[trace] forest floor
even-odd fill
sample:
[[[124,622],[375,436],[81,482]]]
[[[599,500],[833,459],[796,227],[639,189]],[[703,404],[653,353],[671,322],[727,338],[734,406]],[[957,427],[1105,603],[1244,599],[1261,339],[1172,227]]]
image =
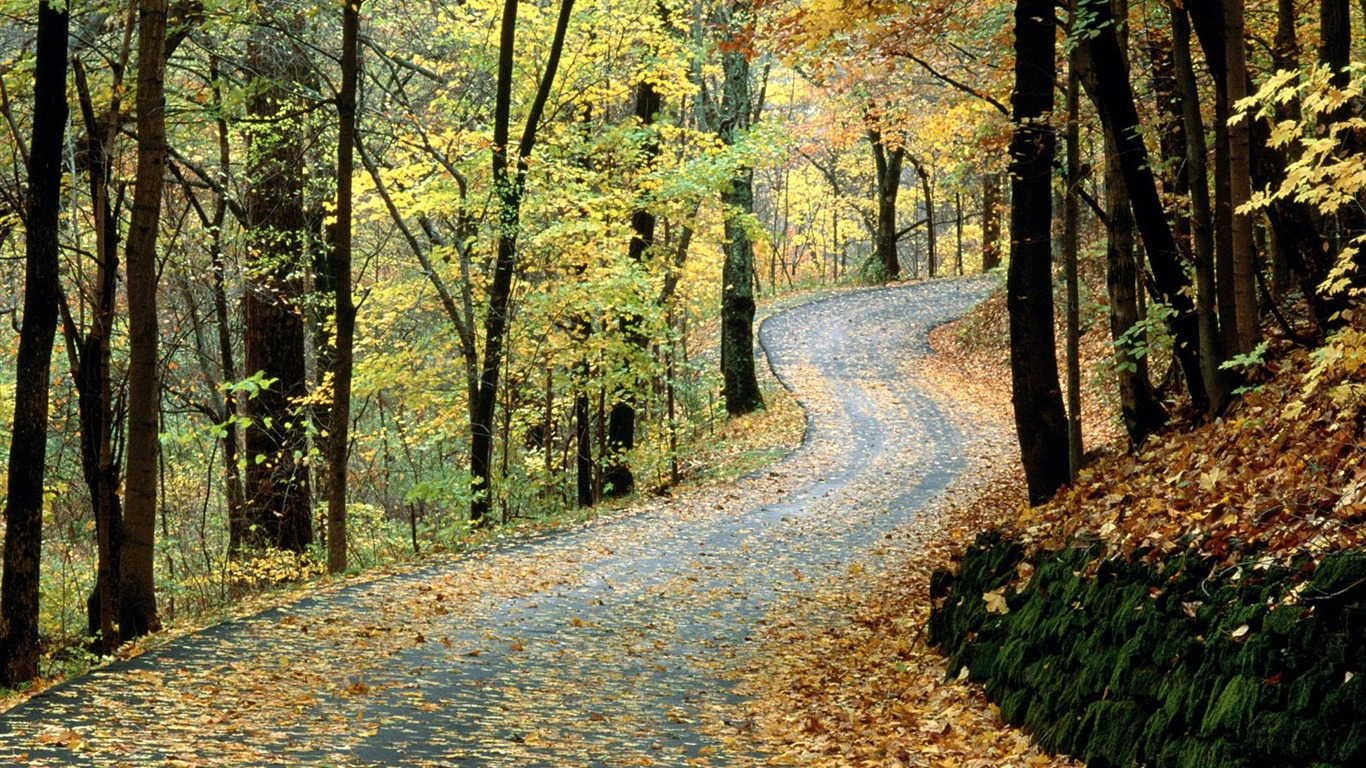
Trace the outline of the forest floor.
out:
[[[955,754],[992,766],[1056,764],[998,721],[977,694],[931,669],[917,623],[889,616],[893,647],[843,646],[876,668],[851,673],[829,698],[802,702],[809,717],[783,703],[786,693],[814,683],[800,671],[821,644],[882,621],[858,608],[906,575],[905,558],[926,562],[974,527],[951,503],[984,482],[962,474],[972,465],[1004,463],[999,402],[976,393],[995,384],[962,372],[940,375],[923,358],[929,329],[956,316],[991,289],[992,280],[976,279],[840,293],[770,317],[759,334],[777,373],[806,408],[809,421],[803,446],[782,462],[733,481],[641,503],[629,514],[425,564],[406,573],[344,586],[191,635],[46,691],[0,716],[0,761],[34,765],[707,765],[814,764],[826,754],[842,765],[964,764]],[[839,743],[839,728],[885,714],[900,718],[889,739],[872,744],[866,728],[849,744]],[[878,676],[923,668],[924,687],[869,688]],[[775,744],[773,736],[796,729],[803,743]]]

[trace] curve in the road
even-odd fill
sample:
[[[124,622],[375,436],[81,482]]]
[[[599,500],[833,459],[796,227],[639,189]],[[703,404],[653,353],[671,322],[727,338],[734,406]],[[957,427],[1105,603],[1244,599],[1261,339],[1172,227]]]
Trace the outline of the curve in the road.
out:
[[[915,385],[906,368],[926,351],[928,330],[957,316],[989,290],[990,281],[975,278],[842,293],[780,313],[763,323],[759,335],[775,373],[808,410],[808,431],[803,446],[779,464],[727,486],[696,491],[632,517],[454,560],[404,576],[375,581],[214,628],[53,689],[0,716],[0,765],[301,765],[521,766],[748,765],[756,761],[733,714],[739,701],[732,680],[760,648],[755,639],[764,621],[818,584],[841,578],[848,568],[878,560],[887,530],[905,523],[963,467],[962,436],[934,399]]]

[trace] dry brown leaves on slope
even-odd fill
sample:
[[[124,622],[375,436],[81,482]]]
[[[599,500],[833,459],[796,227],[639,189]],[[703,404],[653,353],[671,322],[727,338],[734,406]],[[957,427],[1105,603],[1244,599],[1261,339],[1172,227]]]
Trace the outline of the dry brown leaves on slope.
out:
[[[1303,383],[1310,364],[1308,353],[1297,351],[1272,364],[1264,382],[1235,402],[1223,418],[1188,431],[1175,428],[1152,439],[1136,452],[1110,457],[1085,470],[1073,488],[1063,490],[1050,504],[1031,510],[1022,509],[1013,525],[1035,546],[1056,547],[1078,535],[1097,536],[1115,553],[1139,552],[1152,560],[1187,545],[1197,547],[1217,561],[1256,556],[1286,562],[1303,553],[1317,558],[1327,552],[1366,545],[1361,523],[1366,517],[1366,447],[1363,443],[1360,402],[1334,397],[1324,389],[1307,394]]]

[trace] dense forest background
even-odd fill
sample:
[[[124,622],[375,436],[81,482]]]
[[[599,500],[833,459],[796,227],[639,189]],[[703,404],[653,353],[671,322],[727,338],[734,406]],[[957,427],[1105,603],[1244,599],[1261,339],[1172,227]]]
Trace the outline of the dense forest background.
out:
[[[0,683],[16,684],[273,584],[457,545],[476,532],[674,485],[699,469],[691,458],[724,420],[763,407],[752,354],[755,299],[825,285],[928,278],[998,269],[1007,273],[1015,405],[1031,499],[1041,502],[1076,474],[1085,455],[1078,416],[1082,377],[1100,378],[1133,445],[1172,422],[1218,416],[1275,350],[1264,336],[1320,349],[1318,376],[1352,399],[1364,338],[1352,330],[1361,212],[1359,35],[1363,10],[1343,0],[980,2],[441,2],[139,2],[0,3],[0,279],[6,281],[0,395],[14,409],[0,444],[8,446]],[[1115,353],[1096,371],[1080,370],[1075,340],[1092,324],[1109,326]]]

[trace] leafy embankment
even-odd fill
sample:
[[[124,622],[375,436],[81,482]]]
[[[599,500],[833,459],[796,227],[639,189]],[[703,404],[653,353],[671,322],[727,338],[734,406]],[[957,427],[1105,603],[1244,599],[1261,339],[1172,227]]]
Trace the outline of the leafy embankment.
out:
[[[1038,685],[1075,683],[1073,721],[1087,717],[1083,686],[1097,687],[1102,704],[1087,723],[1124,723],[1095,737],[1123,755],[1143,744],[1147,719],[1155,716],[1151,746],[1163,765],[1222,765],[1216,742],[1250,738],[1283,764],[1312,764],[1295,757],[1326,745],[1339,753],[1319,752],[1330,766],[1363,737],[1340,724],[1360,707],[1366,614],[1355,573],[1366,486],[1361,434],[1361,336],[1350,333],[1314,354],[1273,340],[1265,364],[1247,373],[1250,387],[1220,421],[1172,428],[1133,452],[1121,449],[1103,375],[1085,376],[1084,418],[1088,447],[1102,446],[1075,485],[1037,509],[1024,505],[1011,420],[1004,298],[997,296],[933,337],[937,355],[922,371],[972,422],[996,431],[973,448],[981,468],[935,510],[940,526],[927,536],[906,536],[903,571],[831,590],[827,604],[849,618],[842,626],[813,630],[798,617],[773,632],[785,653],[762,672],[765,701],[756,707],[760,734],[793,762],[808,765],[1042,766],[1074,764],[1041,752],[1042,745],[1067,753],[1079,747],[1039,726],[1066,700]],[[1004,581],[969,587],[961,576],[959,594],[983,619],[1024,614],[1024,624],[1048,624],[1054,635],[1089,620],[1097,633],[1064,652],[1046,644],[1026,658],[1017,644],[1007,678],[986,687],[969,682],[1002,659],[1000,638],[979,628],[973,639],[996,647],[974,662],[966,622],[936,632],[952,659],[941,656],[921,628],[929,625],[931,571],[952,565],[981,530],[998,530],[1015,544]],[[1014,588],[1026,585],[1016,564],[1027,561],[1053,585],[1077,572],[1070,594],[1099,602],[1080,612],[1070,600],[1026,610]],[[1082,344],[1086,371],[1107,371],[1103,323],[1096,322]],[[1155,733],[1191,725],[1200,743],[1187,753],[1158,741]],[[1077,681],[1058,657],[1100,656],[1088,679]],[[1000,719],[1002,707],[1009,723],[1023,723],[1042,743],[1032,743]],[[1108,759],[1099,747],[1083,751],[1097,767]],[[1249,706],[1268,711],[1265,719],[1245,719]],[[1011,613],[986,614],[988,600]]]
[[[1097,461],[1050,503],[1036,508],[977,505],[998,531],[980,539],[958,562],[956,579],[945,570],[934,577],[931,635],[948,656],[948,666],[981,683],[1006,721],[1024,726],[1049,751],[1079,755],[1093,766],[1141,764],[1190,768],[1251,766],[1360,765],[1366,758],[1366,682],[1357,677],[1366,664],[1366,558],[1360,526],[1366,507],[1366,470],[1362,461],[1362,333],[1348,329],[1314,352],[1273,341],[1267,359],[1247,374],[1248,389],[1220,420],[1193,427],[1174,427],[1133,452],[1115,451]]]

